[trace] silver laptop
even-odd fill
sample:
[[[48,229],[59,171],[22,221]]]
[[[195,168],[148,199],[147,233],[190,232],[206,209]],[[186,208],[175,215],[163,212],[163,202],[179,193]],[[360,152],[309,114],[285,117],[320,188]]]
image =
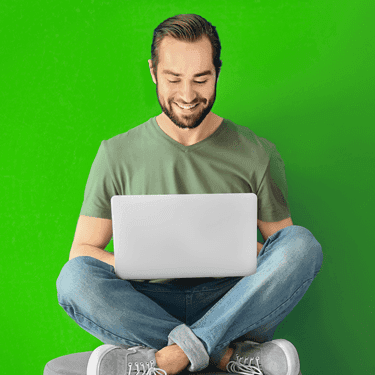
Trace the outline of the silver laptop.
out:
[[[113,237],[116,275],[122,279],[197,278],[212,277],[240,277],[255,274],[257,267],[257,196],[252,193],[229,193],[227,194],[180,194],[158,195],[116,195],[111,198]]]

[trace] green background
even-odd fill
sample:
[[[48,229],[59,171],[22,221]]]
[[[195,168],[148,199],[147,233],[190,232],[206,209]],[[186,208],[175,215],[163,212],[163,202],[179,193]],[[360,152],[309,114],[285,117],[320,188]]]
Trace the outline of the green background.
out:
[[[56,279],[69,256],[89,171],[101,141],[127,131],[161,112],[148,66],[153,30],[165,19],[180,13],[197,13],[216,26],[222,45],[222,68],[218,83],[214,113],[248,127],[275,144],[285,163],[293,223],[310,229],[322,246],[324,257],[322,269],[304,297],[279,327],[274,337],[290,340],[298,350],[303,374],[374,374],[374,245],[372,241],[374,218],[374,71],[374,30],[371,26],[375,15],[373,1],[217,1],[162,2],[140,1],[3,1],[0,6],[0,32],[1,208],[2,268],[0,317],[2,338],[1,351],[1,374],[41,374],[48,360],[67,354],[93,350],[102,343],[78,326],[57,303]]]

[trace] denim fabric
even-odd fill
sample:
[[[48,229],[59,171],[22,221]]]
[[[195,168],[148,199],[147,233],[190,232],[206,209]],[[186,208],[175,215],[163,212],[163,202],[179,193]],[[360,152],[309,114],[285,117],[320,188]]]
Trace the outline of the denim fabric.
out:
[[[159,350],[166,346],[175,343],[181,347],[190,360],[189,371],[201,371],[207,367],[210,360],[214,364],[218,364],[232,342],[248,340],[261,343],[272,340],[276,328],[294,308],[304,295],[321,268],[323,258],[322,247],[310,231],[301,226],[293,225],[278,231],[268,238],[258,256],[257,272],[251,276],[216,279],[211,278],[195,280],[180,279],[173,284],[157,284],[118,279],[113,266],[88,256],[77,257],[67,262],[62,269],[56,283],[59,304],[78,325],[104,343],[129,347],[141,345]]]

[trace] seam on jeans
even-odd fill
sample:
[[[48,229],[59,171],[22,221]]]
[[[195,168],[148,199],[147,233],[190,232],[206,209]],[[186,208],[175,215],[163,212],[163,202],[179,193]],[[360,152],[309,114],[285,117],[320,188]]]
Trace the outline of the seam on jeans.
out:
[[[124,338],[120,336],[116,335],[111,332],[110,332],[99,325],[88,318],[82,314],[78,313],[76,313],[73,315],[82,317],[86,320],[99,328],[107,334],[117,339],[118,338],[122,340],[124,340]],[[70,308],[72,308],[72,305],[60,304],[62,306],[66,306]],[[76,320],[72,318],[76,323],[77,325],[81,326]],[[139,345],[139,343],[134,343],[134,347],[135,346]],[[90,334],[94,336],[93,334],[89,332]],[[87,329],[89,328],[87,327],[86,327]],[[129,344],[124,344],[127,345]]]

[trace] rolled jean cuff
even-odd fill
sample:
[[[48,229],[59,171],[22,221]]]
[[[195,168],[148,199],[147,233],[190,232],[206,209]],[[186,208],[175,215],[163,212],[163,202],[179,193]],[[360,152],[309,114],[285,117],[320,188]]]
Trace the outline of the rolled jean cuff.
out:
[[[187,325],[181,324],[173,329],[170,333],[168,337],[168,346],[173,344],[177,344],[184,352],[188,358],[191,364],[188,368],[189,371],[192,372],[200,371],[206,368],[209,364],[209,357],[207,352],[203,344],[200,340],[192,331]]]

